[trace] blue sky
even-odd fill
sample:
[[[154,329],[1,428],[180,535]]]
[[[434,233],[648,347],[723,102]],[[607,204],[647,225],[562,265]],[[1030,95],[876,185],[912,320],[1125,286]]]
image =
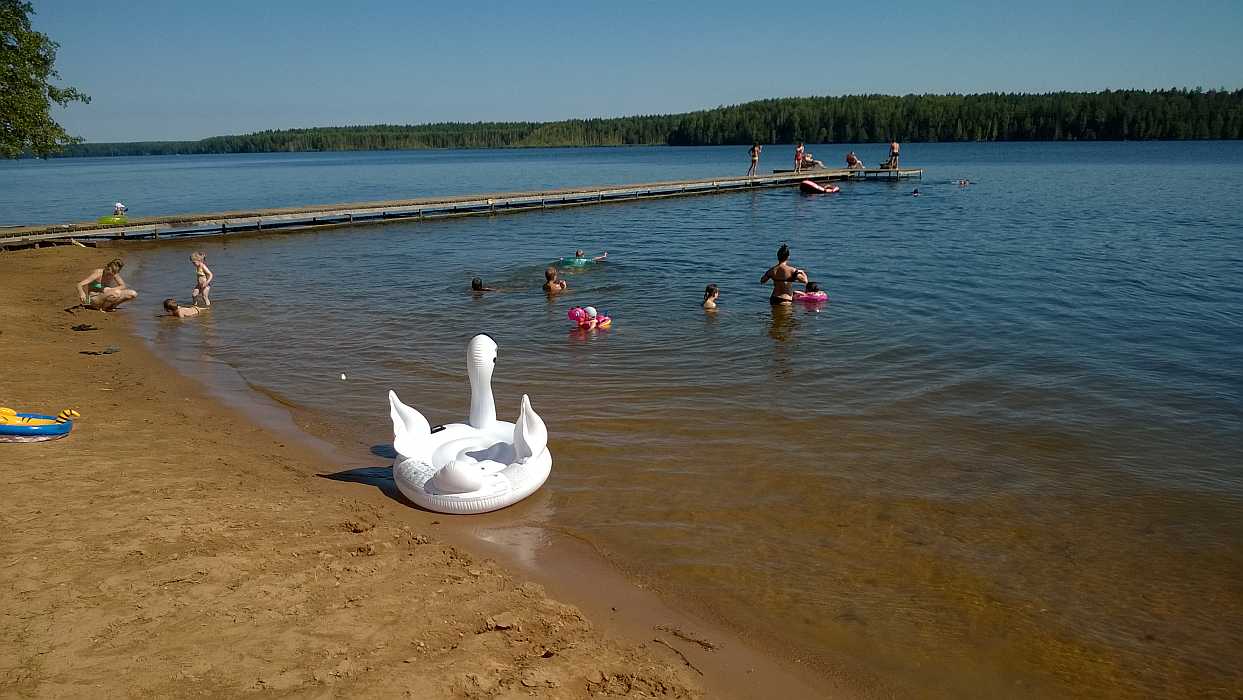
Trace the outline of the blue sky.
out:
[[[678,112],[768,97],[876,93],[1084,90],[1171,87],[1243,87],[1243,2],[1045,2],[1041,3],[875,2],[458,2],[271,0],[194,2],[35,0],[35,26],[61,44],[57,65],[64,83],[85,90],[94,101],[56,112],[66,129],[91,141],[186,139],[285,127],[442,121],[531,120]]]

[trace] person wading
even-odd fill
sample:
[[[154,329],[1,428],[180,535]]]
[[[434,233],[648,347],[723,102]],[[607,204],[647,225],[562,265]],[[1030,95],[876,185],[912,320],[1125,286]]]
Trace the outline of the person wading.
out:
[[[760,283],[765,284],[771,280],[774,288],[770,298],[770,304],[774,305],[789,304],[793,302],[793,286],[796,282],[807,283],[808,279],[807,274],[789,263],[790,250],[787,244],[782,244],[777,253],[778,264],[768,269],[761,278]]]

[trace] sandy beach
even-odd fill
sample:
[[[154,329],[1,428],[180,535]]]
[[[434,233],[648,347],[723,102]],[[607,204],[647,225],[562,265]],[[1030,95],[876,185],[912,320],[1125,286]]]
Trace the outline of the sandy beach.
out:
[[[603,634],[575,607],[550,599],[540,585],[513,576],[491,559],[470,554],[440,535],[442,516],[368,498],[358,486],[314,477],[331,469],[316,452],[273,435],[205,395],[202,387],[162,364],[127,329],[126,314],[151,313],[156,300],[142,298],[119,313],[67,312],[75,280],[110,257],[108,250],[57,248],[0,255],[6,303],[0,306],[0,351],[11,363],[0,389],[0,403],[24,410],[77,409],[83,414],[69,438],[51,443],[0,445],[0,524],[6,534],[0,546],[0,695],[11,697],[102,697],[235,696],[261,690],[292,696],[409,697],[702,697],[702,678],[677,651],[651,640],[630,640]],[[76,324],[89,324],[98,330],[73,331]]]

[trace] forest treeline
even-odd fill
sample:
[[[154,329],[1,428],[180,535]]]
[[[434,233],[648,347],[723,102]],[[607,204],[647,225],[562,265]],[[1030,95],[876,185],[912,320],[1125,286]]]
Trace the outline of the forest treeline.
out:
[[[76,144],[65,149],[65,156],[96,156],[423,149],[641,145],[672,145],[677,146],[807,142],[814,143],[858,143],[897,140],[904,142],[1243,139],[1243,91],[1171,89],[1025,94],[874,95],[769,99],[681,114],[569,120],[553,122],[494,122],[356,126],[274,130],[191,141]]]

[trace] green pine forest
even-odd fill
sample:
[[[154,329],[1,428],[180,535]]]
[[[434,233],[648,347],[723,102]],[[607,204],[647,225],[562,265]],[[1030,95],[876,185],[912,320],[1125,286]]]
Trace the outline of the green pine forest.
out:
[[[564,120],[553,122],[492,122],[354,126],[275,130],[190,141],[76,144],[65,149],[65,156],[98,156],[425,149],[650,145],[690,146],[789,143],[801,140],[811,143],[860,143],[898,140],[902,142],[1243,139],[1243,91],[1172,89],[1026,94],[873,95],[768,99],[681,114]]]

